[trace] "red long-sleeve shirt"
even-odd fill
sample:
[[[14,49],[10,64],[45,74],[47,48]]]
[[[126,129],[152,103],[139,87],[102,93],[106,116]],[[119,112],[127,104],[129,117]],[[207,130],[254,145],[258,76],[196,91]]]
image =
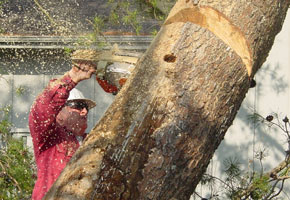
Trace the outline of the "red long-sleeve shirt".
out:
[[[57,115],[64,105],[69,95],[69,92],[77,85],[71,79],[67,73],[60,79],[51,81],[47,88],[38,96],[31,109],[29,116],[29,126],[32,138],[34,149],[35,159],[37,167],[37,180],[33,191],[32,198],[34,200],[41,200],[50,188],[79,146],[79,144],[75,136],[67,131],[67,130],[56,123],[56,117]]]

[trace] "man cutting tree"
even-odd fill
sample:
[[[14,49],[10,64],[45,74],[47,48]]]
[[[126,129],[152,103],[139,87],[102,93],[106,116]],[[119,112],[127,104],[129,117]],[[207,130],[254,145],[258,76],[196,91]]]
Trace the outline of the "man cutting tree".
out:
[[[40,95],[36,99],[31,109],[29,116],[29,126],[33,142],[35,159],[37,167],[37,180],[33,191],[32,198],[34,200],[41,200],[46,193],[58,177],[65,166],[80,145],[78,139],[79,138],[85,138],[85,131],[87,127],[87,118],[89,110],[96,106],[95,102],[84,97],[75,87],[78,83],[84,80],[89,79],[96,70],[96,65],[92,60],[85,58],[78,58],[73,60],[73,66],[70,71],[64,74],[61,78],[52,80]]]

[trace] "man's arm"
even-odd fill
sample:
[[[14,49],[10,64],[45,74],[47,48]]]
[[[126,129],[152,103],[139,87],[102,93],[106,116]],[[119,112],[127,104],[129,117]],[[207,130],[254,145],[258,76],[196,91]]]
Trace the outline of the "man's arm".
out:
[[[90,78],[95,69],[87,64],[80,63],[80,66],[76,67],[72,67],[72,69],[59,79],[52,81],[37,98],[34,103],[31,109],[29,116],[29,125],[32,136],[36,141],[40,147],[45,141],[49,135],[52,128],[55,124],[57,115],[64,105],[69,95],[69,92],[81,81]]]

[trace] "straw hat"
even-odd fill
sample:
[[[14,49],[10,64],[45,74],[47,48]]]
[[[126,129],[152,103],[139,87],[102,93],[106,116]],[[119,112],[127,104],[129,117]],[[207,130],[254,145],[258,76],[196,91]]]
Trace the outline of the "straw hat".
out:
[[[96,62],[98,61],[98,57],[100,53],[96,52],[98,51],[93,50],[81,49],[82,50],[77,50],[73,52],[71,57],[72,61],[89,61]]]

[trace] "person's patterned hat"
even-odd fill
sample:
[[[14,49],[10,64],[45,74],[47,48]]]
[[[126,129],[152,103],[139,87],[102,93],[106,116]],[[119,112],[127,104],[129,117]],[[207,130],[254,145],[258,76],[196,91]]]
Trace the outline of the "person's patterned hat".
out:
[[[88,61],[97,62],[99,54],[97,51],[93,50],[82,49],[80,50],[76,50],[73,52],[71,57],[72,61]]]

